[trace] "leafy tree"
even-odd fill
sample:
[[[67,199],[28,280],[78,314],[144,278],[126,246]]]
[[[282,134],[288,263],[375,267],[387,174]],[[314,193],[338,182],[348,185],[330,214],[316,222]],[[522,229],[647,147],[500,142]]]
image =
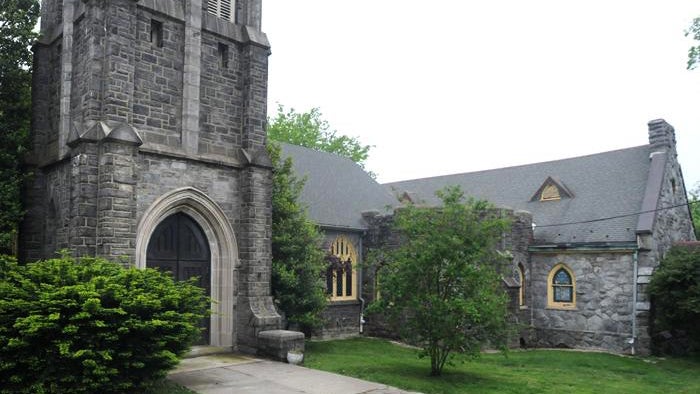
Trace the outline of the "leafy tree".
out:
[[[507,299],[497,270],[502,258],[495,247],[508,225],[488,203],[482,201],[463,203],[463,194],[457,186],[437,192],[444,205],[439,208],[409,206],[396,212],[394,225],[405,241],[395,250],[383,251],[387,262],[379,271],[382,284],[381,298],[371,305],[371,310],[383,312],[400,327],[402,337],[422,348],[421,356],[428,356],[431,361],[431,375],[440,375],[445,364],[454,352],[461,352],[477,357],[483,345],[505,347],[508,333],[507,316]]]
[[[29,48],[36,36],[33,30],[39,15],[39,2],[35,0],[0,0],[0,252],[11,252],[19,223],[23,214],[20,198],[20,190],[24,177],[20,164],[21,158],[26,150],[31,112],[31,72],[32,54]]]
[[[330,126],[327,121],[323,119],[319,108],[313,108],[307,113],[297,113],[293,108],[286,110],[283,105],[278,105],[277,116],[268,123],[268,136],[271,140],[290,143],[316,150],[334,153],[356,162],[363,168],[371,146],[361,144],[357,138],[338,134],[336,130],[331,130]]]
[[[325,270],[324,254],[320,248],[321,236],[315,224],[307,218],[305,210],[298,200],[304,182],[294,175],[290,158],[282,160],[279,144],[269,143],[268,148],[273,165],[272,212],[272,286],[273,296],[286,316],[288,323],[298,324],[305,333],[309,334],[312,328],[318,326],[321,322],[320,315],[327,303],[322,275]]]
[[[691,70],[696,68],[700,62],[700,45],[696,45],[691,47],[688,52],[688,56],[687,69]],[[696,41],[700,42],[700,17],[696,17],[693,21],[691,25],[685,33],[686,36],[690,36]]]
[[[692,218],[694,226],[696,239],[700,240],[700,183],[698,183],[695,189],[688,194],[690,194],[689,205]]]
[[[678,245],[671,248],[664,257],[658,269],[654,273],[648,288],[653,300],[655,313],[654,326],[656,332],[669,331],[677,333],[681,332],[688,337],[689,346],[683,346],[683,351],[700,352],[700,304],[700,247]]]

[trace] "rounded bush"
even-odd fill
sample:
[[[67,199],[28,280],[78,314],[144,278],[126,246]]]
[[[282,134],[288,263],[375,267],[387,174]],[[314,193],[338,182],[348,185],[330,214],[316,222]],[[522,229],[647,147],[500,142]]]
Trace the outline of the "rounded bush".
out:
[[[682,354],[687,353],[700,353],[700,295],[700,245],[691,243],[684,245],[676,245],[667,252],[658,269],[654,272],[649,288],[653,303],[655,316],[653,330],[655,351],[662,353]]]
[[[120,393],[141,392],[166,375],[167,371],[175,366],[179,359],[200,336],[199,323],[208,313],[209,300],[204,291],[189,282],[176,282],[169,275],[150,269],[125,268],[118,264],[101,259],[89,258],[74,259],[66,257],[22,265],[9,257],[0,257],[0,393]]]

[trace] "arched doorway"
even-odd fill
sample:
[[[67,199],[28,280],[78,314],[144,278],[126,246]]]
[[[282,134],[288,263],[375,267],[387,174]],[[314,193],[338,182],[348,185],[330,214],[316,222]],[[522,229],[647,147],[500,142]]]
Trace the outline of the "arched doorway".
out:
[[[236,332],[236,301],[238,270],[239,263],[237,243],[231,223],[220,206],[201,191],[191,187],[184,187],[172,191],[163,195],[151,203],[141,216],[137,231],[135,262],[137,268],[146,268],[148,246],[158,226],[172,216],[181,213],[194,220],[204,234],[204,238],[208,243],[210,254],[210,268],[211,278],[210,283],[212,303],[211,307],[209,344],[213,346],[231,348],[235,347],[237,337]]]
[[[160,223],[155,229],[148,244],[146,266],[150,268],[155,268],[171,273],[176,280],[186,280],[197,276],[197,285],[205,289],[207,296],[211,296],[211,255],[208,240],[203,230],[191,217],[184,213],[178,212],[168,217]],[[201,324],[204,329],[199,344],[208,344],[210,336],[210,318],[204,318]]]

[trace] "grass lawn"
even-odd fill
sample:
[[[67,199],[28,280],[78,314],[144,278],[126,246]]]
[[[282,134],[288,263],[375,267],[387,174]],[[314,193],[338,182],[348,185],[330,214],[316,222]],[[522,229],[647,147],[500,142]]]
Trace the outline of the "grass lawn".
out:
[[[321,342],[306,342],[305,366],[386,384],[404,389],[428,393],[647,393],[700,393],[700,359],[671,359],[626,357],[602,353],[549,350],[513,350],[505,356],[501,354],[483,354],[478,360],[468,361],[458,355],[453,366],[446,366],[441,377],[429,377],[430,365],[429,359],[418,359],[416,350],[399,346],[383,340],[366,338]]]

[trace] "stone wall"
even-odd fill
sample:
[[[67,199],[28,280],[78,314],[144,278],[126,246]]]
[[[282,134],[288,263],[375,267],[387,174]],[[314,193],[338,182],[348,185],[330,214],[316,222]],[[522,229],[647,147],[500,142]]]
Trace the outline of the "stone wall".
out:
[[[324,322],[321,328],[313,332],[314,337],[322,339],[346,338],[360,335],[360,327],[361,303],[358,301],[336,301],[334,302],[329,302],[329,304],[322,314],[322,318]]]
[[[506,234],[505,250],[509,250],[513,256],[509,274],[504,276],[504,285],[509,294],[510,300],[509,308],[512,321],[518,332],[511,342],[512,346],[526,345],[528,339],[531,335],[530,329],[532,322],[532,312],[529,307],[532,296],[527,288],[532,275],[530,267],[530,255],[528,249],[534,238],[532,223],[532,215],[524,211],[516,211],[512,213],[511,220],[512,225],[511,232]],[[524,286],[524,305],[520,305],[520,286]],[[519,266],[523,268],[524,278],[524,283],[520,283],[519,276]]]
[[[594,348],[618,352],[628,352],[631,346],[629,341],[632,337],[633,283],[634,249],[613,252],[568,250],[561,252],[532,252],[531,259],[529,285],[526,292],[530,294],[527,303],[532,312],[532,324],[535,333],[529,346],[544,347]],[[560,263],[565,265],[573,272],[575,284],[575,306],[571,309],[558,309],[547,306],[548,275],[553,268]]]
[[[139,8],[136,27],[137,31],[135,58],[134,81],[136,87],[133,99],[133,125],[139,130],[144,143],[179,147],[182,129],[183,82],[185,22],[173,18],[164,16],[151,10]],[[151,20],[161,23],[163,27],[162,47],[150,42]]]
[[[636,311],[637,311],[636,327],[637,337],[636,351],[642,354],[650,353],[651,345],[653,310],[653,303],[649,296],[647,287],[654,272],[671,246],[677,242],[695,240],[691,216],[689,211],[687,193],[681,169],[677,159],[675,132],[671,126],[661,119],[649,123],[649,135],[652,154],[650,158],[653,167],[656,158],[662,166],[662,176],[658,179],[650,179],[650,182],[659,182],[657,195],[654,207],[657,211],[650,214],[653,219],[651,231],[638,231],[638,238],[640,246],[638,262]]]
[[[240,46],[231,40],[222,40],[221,37],[207,32],[202,33],[201,101],[199,147],[199,151],[203,153],[231,157],[238,157],[238,150],[232,148],[242,146],[242,127],[233,127],[240,124],[243,108],[243,77]],[[222,64],[221,56],[226,56],[227,65]],[[220,51],[220,46],[224,46],[225,54]]]

